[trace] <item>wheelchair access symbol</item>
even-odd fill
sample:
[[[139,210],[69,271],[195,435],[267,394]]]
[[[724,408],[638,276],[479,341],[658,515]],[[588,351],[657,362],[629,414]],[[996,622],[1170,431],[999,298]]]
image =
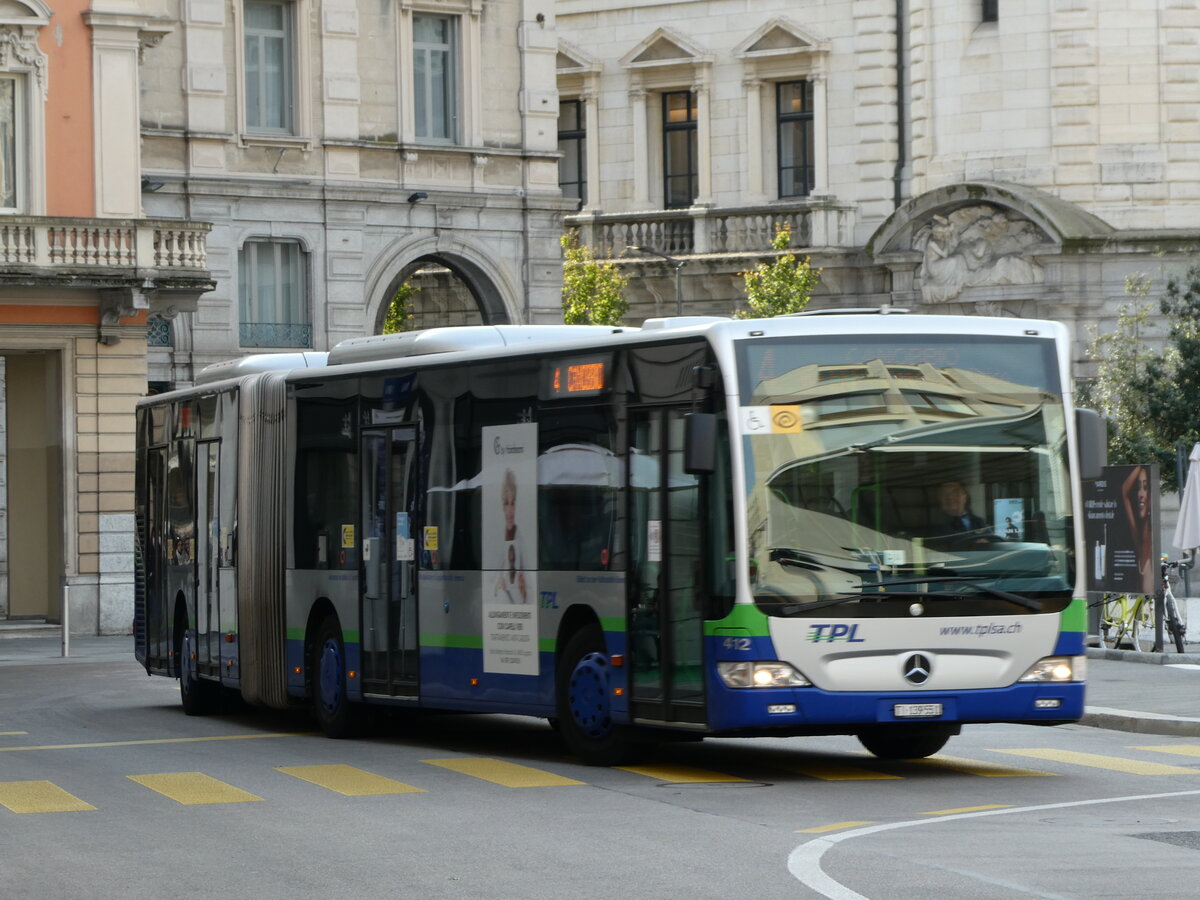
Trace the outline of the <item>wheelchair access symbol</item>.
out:
[[[788,405],[756,406],[742,407],[742,424],[744,433],[749,435],[775,433],[773,434],[796,434],[804,431],[799,405],[790,404]]]

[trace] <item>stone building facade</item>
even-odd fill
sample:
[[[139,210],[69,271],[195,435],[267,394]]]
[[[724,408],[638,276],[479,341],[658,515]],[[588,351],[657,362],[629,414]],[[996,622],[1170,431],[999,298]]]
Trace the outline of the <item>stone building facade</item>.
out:
[[[207,259],[217,286],[196,311],[154,323],[148,378],[163,385],[184,386],[206,364],[256,351],[326,349],[346,338],[378,333],[395,290],[418,273],[425,298],[447,272],[469,296],[473,322],[549,321],[559,317],[559,237],[564,208],[557,182],[555,56],[553,0],[164,0],[164,16],[179,25],[144,57],[141,126],[146,209],[154,214],[210,222]],[[430,307],[461,306],[461,301],[442,295]]]
[[[60,622],[68,614],[72,632],[128,633],[132,618],[134,554],[134,401],[146,391],[146,317],[167,308],[194,309],[199,295],[210,287],[204,260],[205,224],[145,218],[141,209],[138,59],[169,28],[132,0],[56,0],[53,9],[40,0],[10,0],[0,5],[0,408],[3,424],[0,446],[0,624],[6,629],[32,622]]]
[[[1193,261],[1200,242],[1200,105],[1195,75],[1200,62],[1200,8],[1189,0],[1134,0],[1116,5],[1075,0],[854,0],[836,3],[819,0],[684,0],[615,4],[592,0],[560,0],[556,5],[564,191],[579,198],[580,210],[566,219],[591,244],[636,275],[631,319],[664,314],[674,309],[674,276],[679,273],[686,312],[729,314],[742,296],[739,273],[764,256],[774,227],[785,223],[824,277],[813,307],[891,304],[923,312],[1049,317],[1073,327],[1080,373],[1088,374],[1084,351],[1090,326],[1109,322],[1125,296],[1126,277],[1137,272],[1156,279]]]

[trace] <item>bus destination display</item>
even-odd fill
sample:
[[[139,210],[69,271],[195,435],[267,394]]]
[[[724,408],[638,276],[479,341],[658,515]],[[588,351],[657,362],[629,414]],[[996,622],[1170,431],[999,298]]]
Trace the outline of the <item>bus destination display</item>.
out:
[[[545,375],[543,391],[543,399],[552,399],[596,396],[607,390],[610,358],[588,357],[589,358],[548,361],[545,366]]]

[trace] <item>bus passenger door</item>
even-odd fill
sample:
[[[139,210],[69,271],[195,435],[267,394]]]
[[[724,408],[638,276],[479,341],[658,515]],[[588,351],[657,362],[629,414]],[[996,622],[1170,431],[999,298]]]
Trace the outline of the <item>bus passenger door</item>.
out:
[[[683,408],[632,409],[630,422],[629,485],[630,507],[629,651],[632,676],[632,707],[635,721],[705,724],[702,640],[700,490],[698,478],[683,471]]]
[[[361,635],[364,694],[417,697],[418,675],[418,643],[416,615],[416,580],[414,543],[416,429],[408,426],[364,430],[362,461],[362,582]]]
[[[215,442],[205,441],[197,444],[196,461],[196,532],[195,649],[200,670],[207,672],[214,666],[219,673],[218,594],[217,580],[219,559],[216,551],[218,455],[219,445]]]

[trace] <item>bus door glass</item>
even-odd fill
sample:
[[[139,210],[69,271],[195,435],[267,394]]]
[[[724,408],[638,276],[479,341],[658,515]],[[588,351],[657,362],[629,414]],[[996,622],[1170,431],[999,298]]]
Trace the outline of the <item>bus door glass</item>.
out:
[[[147,643],[147,652],[153,664],[161,665],[166,662],[168,646],[165,609],[168,595],[166,582],[167,558],[165,535],[166,509],[165,473],[166,465],[166,450],[160,446],[146,451],[146,504],[145,543],[141,551],[145,554],[146,586],[146,616],[145,639]]]
[[[362,476],[362,552],[363,578],[361,639],[362,643],[364,690],[368,693],[396,696],[416,696],[418,675],[418,645],[416,615],[415,543],[414,539],[416,434],[413,426],[387,429],[368,429],[363,431]]]
[[[211,663],[209,638],[211,627],[211,618],[216,601],[216,592],[213,566],[215,561],[211,539],[211,534],[215,516],[216,458],[216,446],[210,442],[197,443],[196,472],[196,599],[195,646],[198,664]]]
[[[683,472],[683,409],[659,408],[632,411],[629,463],[630,494],[631,604],[629,622],[633,680],[632,689],[635,718],[647,720],[701,723],[705,722],[702,655],[700,488],[697,477]]]

